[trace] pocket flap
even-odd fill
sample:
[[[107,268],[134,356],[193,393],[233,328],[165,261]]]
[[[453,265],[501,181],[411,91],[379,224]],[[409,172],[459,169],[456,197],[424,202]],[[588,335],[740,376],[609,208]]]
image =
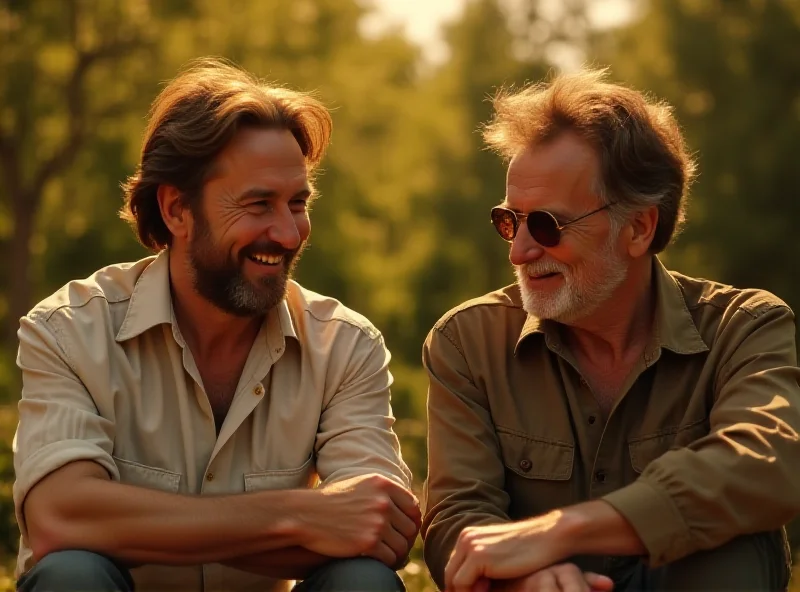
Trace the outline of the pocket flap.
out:
[[[629,440],[628,444],[631,461],[634,471],[641,474],[649,463],[671,450],[685,447],[709,433],[709,427],[706,419],[701,419],[682,426],[667,428],[655,433],[645,435]]]
[[[572,474],[574,458],[574,445],[563,442],[525,435],[498,427],[498,434],[505,466],[519,476],[530,479],[559,480],[569,480]]]
[[[260,472],[248,473],[244,475],[245,491],[289,489],[307,488],[311,487],[316,483],[317,477],[315,469],[313,454],[302,466],[296,468],[283,470],[273,470]]]
[[[116,457],[112,457],[119,471],[120,477],[120,482],[133,485],[175,493],[179,492],[181,474],[159,468],[152,467],[135,462],[126,460]]]

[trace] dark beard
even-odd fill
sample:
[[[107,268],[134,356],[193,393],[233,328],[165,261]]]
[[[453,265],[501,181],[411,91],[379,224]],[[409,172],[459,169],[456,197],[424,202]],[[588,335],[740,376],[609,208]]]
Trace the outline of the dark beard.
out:
[[[287,250],[277,243],[271,242],[253,243],[241,251],[240,262],[227,258],[225,253],[216,248],[207,219],[200,211],[194,215],[197,233],[190,242],[188,251],[191,276],[195,290],[204,298],[225,312],[240,317],[252,317],[264,315],[282,301],[286,293],[287,283],[295,267],[305,243],[295,250]],[[244,260],[248,255],[255,252],[276,255],[284,255],[284,272],[277,276],[260,278],[256,283],[246,278],[242,271]]]

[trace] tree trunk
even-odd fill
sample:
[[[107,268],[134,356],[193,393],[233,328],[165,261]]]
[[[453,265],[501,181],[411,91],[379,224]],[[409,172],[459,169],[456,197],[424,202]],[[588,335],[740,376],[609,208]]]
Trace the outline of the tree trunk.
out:
[[[27,313],[31,307],[32,289],[29,275],[31,258],[30,245],[35,215],[35,205],[37,201],[34,196],[22,194],[13,197],[14,209],[14,230],[5,259],[8,263],[9,281],[9,302],[8,313],[5,320],[4,335],[6,343],[12,347],[16,345],[19,319]]]

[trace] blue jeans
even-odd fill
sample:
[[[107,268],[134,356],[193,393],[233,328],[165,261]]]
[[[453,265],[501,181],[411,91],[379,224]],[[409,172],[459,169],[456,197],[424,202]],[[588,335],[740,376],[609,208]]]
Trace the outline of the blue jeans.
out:
[[[66,550],[47,555],[18,581],[17,588],[20,592],[133,592],[134,584],[129,571],[106,556],[82,550]],[[318,569],[293,589],[298,592],[324,591],[329,592],[379,591],[384,592],[404,592],[405,588],[399,576],[387,566],[371,558],[354,558],[334,561]]]

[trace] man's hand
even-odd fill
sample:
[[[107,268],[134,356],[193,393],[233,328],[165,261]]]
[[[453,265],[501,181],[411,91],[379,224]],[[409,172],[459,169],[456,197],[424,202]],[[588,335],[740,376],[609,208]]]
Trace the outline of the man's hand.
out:
[[[320,489],[313,493],[323,496],[303,517],[309,534],[303,546],[311,551],[332,557],[352,557],[361,555],[372,557],[393,568],[405,560],[419,530],[421,517],[418,500],[412,493],[395,482],[383,476],[374,474],[355,477]]]
[[[520,578],[547,568],[569,555],[568,550],[562,547],[562,543],[555,530],[562,515],[562,511],[555,511],[529,520],[509,523],[465,528],[460,535],[445,569],[445,587],[448,592],[471,592],[478,579],[500,580]]]
[[[590,572],[581,572],[575,564],[564,563],[547,568],[525,577],[512,580],[503,580],[491,582],[490,590],[500,592],[611,592],[613,588],[613,581],[606,576]]]

